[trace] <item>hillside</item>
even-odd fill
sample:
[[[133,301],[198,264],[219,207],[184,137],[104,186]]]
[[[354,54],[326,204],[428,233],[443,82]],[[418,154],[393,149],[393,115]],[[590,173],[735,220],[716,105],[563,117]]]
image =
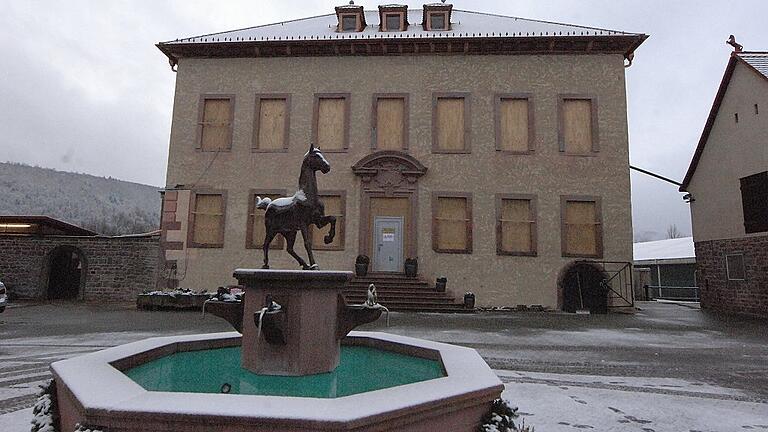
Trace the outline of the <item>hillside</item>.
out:
[[[159,228],[160,208],[160,195],[157,187],[83,174],[65,172],[13,163],[0,163],[0,215],[46,215],[72,223],[102,234],[111,235],[148,232]]]

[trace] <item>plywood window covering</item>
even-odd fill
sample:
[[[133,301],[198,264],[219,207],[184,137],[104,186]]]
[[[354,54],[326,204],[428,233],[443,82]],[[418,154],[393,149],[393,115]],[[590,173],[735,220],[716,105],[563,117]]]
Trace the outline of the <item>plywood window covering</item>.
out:
[[[448,12],[430,12],[428,15],[428,30],[448,30],[447,26],[448,16]]]
[[[228,150],[231,148],[234,104],[234,96],[228,95],[217,96],[205,95],[201,97],[198,124],[198,148],[202,151],[217,151]]]
[[[315,102],[313,134],[313,140],[320,149],[325,152],[344,151],[348,148],[349,132],[349,94],[323,94],[315,96]]]
[[[497,209],[497,254],[502,255],[536,256],[537,250],[536,200],[534,196],[528,195],[497,195],[496,205]]]
[[[726,268],[728,280],[746,280],[746,274],[744,258],[744,254],[730,254],[726,256]]]
[[[336,232],[334,240],[331,244],[325,244],[324,237],[330,232],[330,224],[320,229],[313,225],[311,226],[310,231],[312,238],[313,249],[318,250],[324,250],[337,251],[344,250],[345,224],[346,204],[345,193],[341,191],[328,191],[324,192],[320,191],[319,197],[324,206],[325,215],[336,217]]]
[[[433,197],[433,248],[436,252],[447,253],[472,253],[472,237],[471,194],[442,194],[436,193]]]
[[[253,147],[254,151],[275,152],[282,152],[287,151],[289,139],[290,109],[290,95],[281,94],[281,95],[256,95]]]
[[[403,30],[403,14],[399,13],[385,13],[385,27],[384,31],[399,31]]]
[[[559,103],[559,131],[560,151],[567,154],[582,155],[590,155],[599,150],[597,120],[597,98],[589,96],[560,96]]]
[[[469,95],[465,93],[447,93],[433,95],[433,153],[470,153],[470,126]]]
[[[248,217],[246,231],[246,248],[250,249],[253,248],[259,249],[263,247],[266,231],[264,223],[265,214],[265,210],[256,208],[257,197],[275,199],[280,198],[285,196],[285,190],[269,189],[262,189],[260,190],[251,190],[249,194]],[[284,246],[284,239],[281,235],[277,235],[270,244],[270,249],[282,249]]]
[[[372,117],[373,121],[373,139],[372,148],[380,150],[406,150],[408,147],[408,126],[409,122],[408,95],[402,94],[376,94],[373,98],[373,113]]]
[[[586,197],[563,197],[563,216],[563,228],[562,232],[563,240],[563,256],[570,257],[587,257],[598,258],[602,256],[602,231],[600,202],[598,198]]]
[[[223,193],[213,192],[195,192],[193,195],[193,202],[191,208],[191,212],[190,247],[223,247],[224,237],[225,205],[225,197]]]
[[[768,172],[763,172],[740,179],[743,214],[745,233],[750,234],[755,233],[759,233],[768,231]]]
[[[534,126],[532,97],[527,94],[519,94],[515,95],[497,95],[495,108],[496,122],[496,150],[516,154],[528,154],[534,151]]]
[[[358,15],[356,14],[341,14],[341,31],[346,32],[355,32],[359,30]]]

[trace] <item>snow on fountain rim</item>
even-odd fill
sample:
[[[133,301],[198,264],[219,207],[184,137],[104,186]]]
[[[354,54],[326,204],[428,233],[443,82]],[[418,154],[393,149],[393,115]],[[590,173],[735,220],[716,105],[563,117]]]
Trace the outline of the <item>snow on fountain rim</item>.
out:
[[[373,339],[438,351],[447,376],[440,378],[331,399],[275,396],[158,392],[147,391],[109,363],[141,353],[177,343],[222,340],[240,338],[240,333],[232,332],[152,338],[53,363],[51,368],[56,379],[65,384],[86,411],[125,412],[203,416],[293,420],[298,421],[345,422],[412,409],[417,406],[453,398],[464,399],[480,393],[500,392],[504,385],[474,349],[385,333],[352,331],[348,337]]]

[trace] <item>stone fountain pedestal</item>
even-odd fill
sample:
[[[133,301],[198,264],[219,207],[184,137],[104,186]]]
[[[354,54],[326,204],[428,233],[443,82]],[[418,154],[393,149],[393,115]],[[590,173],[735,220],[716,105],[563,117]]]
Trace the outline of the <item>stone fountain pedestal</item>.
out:
[[[242,334],[242,367],[258,374],[290,376],[299,376],[330,372],[339,365],[340,341],[354,326],[375,320],[381,315],[381,310],[368,310],[369,317],[361,317],[367,311],[350,307],[344,302],[342,292],[352,277],[352,272],[340,271],[322,271],[239,269],[234,272],[234,276],[245,289]],[[280,305],[279,311],[259,313],[267,304],[268,297]],[[260,331],[258,327],[260,315],[262,324]],[[353,317],[355,311],[360,312]]]

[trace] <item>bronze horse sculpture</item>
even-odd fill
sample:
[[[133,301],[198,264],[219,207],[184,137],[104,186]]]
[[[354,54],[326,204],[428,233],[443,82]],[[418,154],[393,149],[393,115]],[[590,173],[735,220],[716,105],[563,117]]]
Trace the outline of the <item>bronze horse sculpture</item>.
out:
[[[324,207],[319,198],[315,172],[320,171],[325,174],[330,171],[330,165],[319,150],[311,142],[309,151],[305,154],[301,167],[299,182],[299,188],[293,196],[274,199],[257,197],[256,208],[266,210],[265,223],[266,233],[263,247],[264,257],[263,269],[269,269],[269,245],[277,234],[281,234],[287,241],[287,252],[301,265],[304,270],[314,270],[318,268],[313,256],[309,228],[312,224],[321,229],[330,223],[330,232],[323,238],[326,244],[332,243],[335,236],[336,217],[324,215]],[[301,231],[302,236],[309,260],[309,265],[294,251],[294,247],[297,231]]]

